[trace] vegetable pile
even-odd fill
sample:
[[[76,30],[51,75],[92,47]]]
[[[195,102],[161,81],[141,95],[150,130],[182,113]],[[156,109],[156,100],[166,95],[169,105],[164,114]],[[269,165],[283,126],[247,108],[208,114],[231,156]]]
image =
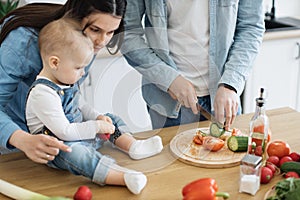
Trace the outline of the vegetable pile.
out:
[[[261,176],[261,182],[262,184],[266,184],[270,182],[273,177],[277,174],[281,174],[284,178],[294,177],[295,178],[299,178],[300,176],[300,154],[297,152],[291,152],[291,149],[288,143],[282,141],[276,140],[278,141],[273,141],[268,144],[267,148],[267,152],[268,158],[267,158],[265,166],[262,167]]]

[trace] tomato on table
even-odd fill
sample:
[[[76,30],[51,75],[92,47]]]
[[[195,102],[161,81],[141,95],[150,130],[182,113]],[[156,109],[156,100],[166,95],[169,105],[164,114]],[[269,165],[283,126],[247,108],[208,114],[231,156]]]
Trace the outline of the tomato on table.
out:
[[[283,141],[281,141],[277,140],[279,141],[274,141],[269,143],[267,147],[267,152],[268,156],[276,156],[280,158],[285,157],[283,156],[288,156],[290,153],[291,149],[289,145],[287,145],[289,144]]]

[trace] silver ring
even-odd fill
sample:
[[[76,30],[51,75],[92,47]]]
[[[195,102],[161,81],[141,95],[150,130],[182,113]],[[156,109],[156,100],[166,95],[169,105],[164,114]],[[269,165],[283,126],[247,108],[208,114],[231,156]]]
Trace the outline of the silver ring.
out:
[[[46,154],[47,159],[51,158],[50,157],[50,155],[48,154]]]

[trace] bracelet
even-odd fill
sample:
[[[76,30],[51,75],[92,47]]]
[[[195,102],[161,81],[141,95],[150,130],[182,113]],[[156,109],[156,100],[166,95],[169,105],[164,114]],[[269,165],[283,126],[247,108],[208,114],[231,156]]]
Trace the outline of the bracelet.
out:
[[[233,87],[232,86],[225,83],[222,83],[218,85],[220,86],[218,87],[223,86],[228,89],[233,90],[236,94],[237,92],[237,90]]]
[[[111,137],[109,139],[114,145],[116,140],[116,139],[122,135],[121,131],[117,128],[119,127],[115,127],[115,131],[112,135],[111,133]]]

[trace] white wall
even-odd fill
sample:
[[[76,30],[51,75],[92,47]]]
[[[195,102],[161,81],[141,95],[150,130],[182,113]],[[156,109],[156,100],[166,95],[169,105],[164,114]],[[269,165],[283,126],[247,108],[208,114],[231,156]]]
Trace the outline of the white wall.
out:
[[[300,17],[300,0],[275,0],[275,13],[276,17],[297,16]],[[272,6],[272,0],[264,0],[264,6],[265,10],[269,12]]]
[[[83,89],[83,93],[85,100],[97,110],[102,113],[109,112],[120,116],[126,123],[133,133],[152,129],[151,128],[151,123],[150,118],[146,109],[146,105],[142,97],[141,90],[141,75],[128,64],[124,57],[120,55],[121,56],[100,57],[95,60],[91,69],[90,70],[90,77],[85,82]]]

